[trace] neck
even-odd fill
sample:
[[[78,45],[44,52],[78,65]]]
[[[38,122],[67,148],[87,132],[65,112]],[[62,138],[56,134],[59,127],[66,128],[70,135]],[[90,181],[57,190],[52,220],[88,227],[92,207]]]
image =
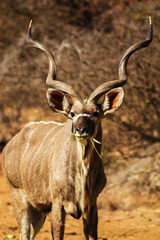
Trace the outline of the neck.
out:
[[[102,133],[101,125],[100,122],[96,130],[96,134],[90,138],[87,138],[77,139],[78,149],[78,155],[81,162],[86,166],[87,166],[91,163],[92,159],[94,162],[97,158],[101,158],[100,154],[101,152]]]
[[[81,166],[81,174],[82,186],[82,190],[81,207],[83,214],[84,218],[86,216],[89,210],[90,202],[90,200],[94,194],[95,188],[94,190],[95,179],[97,178],[97,174],[99,170],[99,161],[101,161],[101,160],[94,147],[90,139],[84,139],[78,140],[77,138],[78,153],[79,163]],[[99,142],[103,141],[102,140],[101,125],[99,125],[97,133],[93,138],[94,139],[95,139]],[[101,148],[101,145],[95,142],[95,146],[100,155]]]
[[[92,150],[93,150],[89,139],[84,139],[83,141],[79,140],[81,141],[78,140],[78,149],[79,161],[81,162],[82,166],[82,172],[83,176],[87,176],[88,174],[89,169],[90,165],[91,156],[92,154]]]

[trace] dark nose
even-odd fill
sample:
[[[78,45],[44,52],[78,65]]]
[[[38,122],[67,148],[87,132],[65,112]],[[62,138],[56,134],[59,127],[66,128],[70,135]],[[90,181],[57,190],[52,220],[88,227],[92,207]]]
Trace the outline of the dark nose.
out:
[[[88,134],[87,128],[86,127],[82,127],[82,128],[77,127],[76,130],[80,135],[87,134]]]

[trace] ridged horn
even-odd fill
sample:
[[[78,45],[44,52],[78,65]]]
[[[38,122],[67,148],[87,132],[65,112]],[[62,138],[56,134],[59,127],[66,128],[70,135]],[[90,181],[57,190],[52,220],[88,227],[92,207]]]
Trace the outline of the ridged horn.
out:
[[[52,53],[42,44],[38,42],[33,40],[32,37],[32,21],[31,19],[29,26],[26,41],[32,46],[41,50],[46,56],[48,60],[49,66],[48,74],[46,80],[46,85],[47,85],[57,90],[62,91],[65,95],[65,93],[70,95],[70,97],[78,99],[80,102],[81,100],[81,99],[77,92],[69,85],[63,82],[56,80],[56,65],[54,57]]]
[[[127,67],[128,61],[130,57],[133,53],[139,49],[143,48],[148,47],[151,42],[152,42],[153,36],[153,28],[152,24],[151,17],[149,17],[149,31],[148,36],[145,41],[142,41],[133,45],[127,49],[122,58],[119,65],[119,80],[111,81],[112,82],[107,82],[101,85],[95,89],[92,93],[89,98],[90,101],[97,101],[101,96],[109,91],[114,88],[123,86],[127,81]]]

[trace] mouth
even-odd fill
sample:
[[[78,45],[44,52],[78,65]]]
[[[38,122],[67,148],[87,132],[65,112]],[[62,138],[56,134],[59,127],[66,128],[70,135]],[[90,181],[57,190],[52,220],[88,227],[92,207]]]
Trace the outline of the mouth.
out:
[[[85,145],[86,147],[89,142],[90,141],[98,156],[102,159],[102,158],[95,145],[95,143],[100,144],[101,144],[101,142],[92,137],[89,136],[89,134],[85,134],[81,135],[79,134],[75,134],[75,136],[79,141],[80,143],[81,141],[81,144]]]
[[[85,140],[90,138],[89,134],[84,134],[82,135],[77,133],[76,135],[75,133],[75,137],[80,140],[86,139]]]
[[[83,135],[79,134],[75,134],[75,137],[78,141],[80,143],[84,146],[86,147],[88,145],[90,138],[89,134],[81,134]]]
[[[76,133],[75,135],[75,139],[76,137],[80,142],[84,142],[87,143],[90,138],[90,135],[88,134],[80,134]]]

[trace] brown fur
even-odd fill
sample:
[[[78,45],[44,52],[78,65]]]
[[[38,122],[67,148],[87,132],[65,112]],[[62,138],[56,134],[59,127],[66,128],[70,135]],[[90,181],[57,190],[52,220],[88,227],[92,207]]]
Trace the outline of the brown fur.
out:
[[[71,132],[72,120],[69,120],[63,125],[56,124],[51,122],[47,123],[42,122],[29,124],[10,141],[3,151],[2,162],[5,175],[9,183],[17,220],[21,228],[22,235],[24,240],[28,240],[31,228],[33,237],[43,224],[46,214],[51,211],[51,218],[54,235],[54,239],[63,239],[63,233],[65,213],[69,213],[77,219],[82,215],[84,219],[86,240],[90,234],[94,239],[97,239],[97,227],[88,227],[93,219],[94,211],[97,211],[96,204],[97,197],[104,187],[106,180],[101,159],[98,156],[90,142],[88,142],[89,146],[86,153],[83,153],[83,146],[79,140],[77,140]],[[99,123],[96,139],[101,141],[101,127]],[[95,223],[97,226],[97,213],[95,213]],[[100,151],[99,146],[96,147]],[[82,158],[85,154],[85,159]]]

